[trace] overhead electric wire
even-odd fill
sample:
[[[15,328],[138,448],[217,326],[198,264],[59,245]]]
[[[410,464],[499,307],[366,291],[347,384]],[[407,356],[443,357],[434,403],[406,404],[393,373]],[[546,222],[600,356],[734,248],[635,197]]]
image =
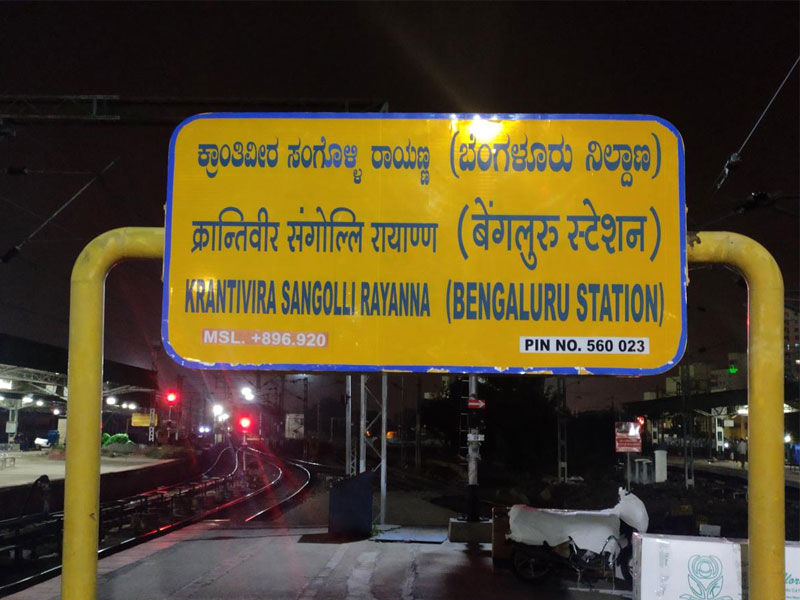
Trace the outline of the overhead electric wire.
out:
[[[742,202],[738,204],[730,211],[703,223],[699,229],[705,229],[719,222],[732,217],[743,214],[755,208],[768,206],[774,210],[794,218],[798,218],[798,213],[789,209],[784,208],[777,204],[779,200],[795,200],[800,198],[797,194],[784,194],[780,192],[775,192],[771,193],[753,193],[748,197],[748,201]]]
[[[6,174],[14,176],[15,175],[53,175],[62,176],[91,175],[94,173],[90,171],[58,170],[42,170],[32,169],[25,167],[8,166],[6,170]]]
[[[741,145],[738,151],[731,154],[714,184],[714,188],[712,192],[712,196],[718,191],[725,182],[730,174],[741,161],[741,153],[748,142],[782,89],[797,65],[800,61],[800,55],[793,64],[771,98]]]
[[[1,194],[0,195],[0,201],[7,203],[17,209],[28,214],[36,219],[44,219],[44,217],[39,214]],[[54,226],[66,232],[71,233],[70,230],[56,223]]]
[[[20,247],[29,241],[51,221],[66,208],[86,190],[106,172],[114,165],[117,159],[114,159],[99,173],[92,178],[65,202],[54,212],[21,243],[18,247]]]
[[[787,81],[792,72],[800,61],[800,55],[798,57],[789,70],[758,119],[740,147],[737,154],[740,154],[762,120]]]
[[[107,171],[115,164],[118,158],[116,158],[85,184],[46,219],[31,233],[21,242],[8,250],[1,258],[2,262],[9,262],[13,257],[17,255],[24,245],[34,237],[85,191]]]

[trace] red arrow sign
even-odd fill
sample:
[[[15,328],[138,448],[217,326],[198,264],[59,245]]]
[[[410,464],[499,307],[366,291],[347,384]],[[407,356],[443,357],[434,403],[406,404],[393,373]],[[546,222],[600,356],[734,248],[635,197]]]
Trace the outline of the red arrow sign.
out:
[[[469,397],[467,405],[469,409],[484,409],[486,405],[486,401],[476,398]]]

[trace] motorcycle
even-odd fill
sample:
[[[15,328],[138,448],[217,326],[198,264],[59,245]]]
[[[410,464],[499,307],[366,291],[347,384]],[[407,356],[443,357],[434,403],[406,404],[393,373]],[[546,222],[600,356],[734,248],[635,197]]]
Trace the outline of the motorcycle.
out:
[[[597,511],[579,511],[536,508],[519,504],[512,506],[509,512],[510,533],[506,536],[512,545],[511,565],[515,573],[524,580],[536,583],[542,582],[558,569],[567,569],[576,573],[578,582],[607,577],[620,578],[630,583],[632,579],[631,565],[633,532],[646,533],[649,523],[649,517],[643,502],[635,495],[619,488],[619,501],[613,508]]]

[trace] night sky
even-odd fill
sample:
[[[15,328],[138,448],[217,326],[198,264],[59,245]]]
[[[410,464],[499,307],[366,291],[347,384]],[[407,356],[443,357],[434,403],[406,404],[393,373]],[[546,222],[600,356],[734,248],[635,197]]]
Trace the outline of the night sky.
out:
[[[755,238],[774,254],[784,274],[788,299],[798,301],[799,85],[800,73],[794,72],[742,152],[742,163],[716,194],[711,189],[727,158],[738,149],[800,52],[800,3],[716,3],[348,4],[151,3],[145,4],[7,3],[2,6],[0,77],[3,95],[114,94],[126,98],[270,98],[289,102],[302,99],[370,99],[387,102],[391,112],[582,113],[645,113],[671,120],[682,134],[686,150],[688,229],[732,230]],[[115,226],[163,226],[168,143],[173,127],[145,122],[116,124],[38,124],[5,122],[14,134],[0,138],[0,253],[19,243],[86,182],[95,174],[117,158],[106,174],[0,268],[0,332],[66,347],[69,273],[76,256],[92,237]],[[175,375],[160,349],[160,267],[154,262],[118,266],[109,278],[106,353],[109,358],[150,368],[156,360],[167,380]],[[739,276],[723,268],[693,268],[690,273],[687,358],[722,365],[727,353],[746,350],[746,291]],[[582,384],[581,408],[640,398],[641,391],[659,386],[663,378],[601,381]],[[735,214],[751,192],[779,192],[773,204]],[[9,167],[26,167],[34,172],[23,176],[6,174]]]

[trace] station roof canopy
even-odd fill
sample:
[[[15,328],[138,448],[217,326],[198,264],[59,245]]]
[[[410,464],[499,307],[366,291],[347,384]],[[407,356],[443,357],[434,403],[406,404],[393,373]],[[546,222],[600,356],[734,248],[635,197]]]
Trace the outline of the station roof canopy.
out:
[[[14,398],[28,394],[33,394],[66,400],[67,374],[67,353],[65,349],[0,333],[0,388],[0,393],[6,398]],[[103,365],[104,381],[104,394],[118,394],[152,392],[158,389],[156,373],[154,371],[106,360]]]
[[[643,414],[652,418],[666,414],[675,414],[690,410],[697,410],[709,412],[716,408],[725,407],[739,407],[748,405],[747,389],[739,389],[714,392],[693,393],[688,396],[685,403],[682,395],[660,397],[656,399],[630,402],[624,406],[630,413]],[[798,383],[786,381],[784,396],[785,404],[796,410],[798,406]]]

